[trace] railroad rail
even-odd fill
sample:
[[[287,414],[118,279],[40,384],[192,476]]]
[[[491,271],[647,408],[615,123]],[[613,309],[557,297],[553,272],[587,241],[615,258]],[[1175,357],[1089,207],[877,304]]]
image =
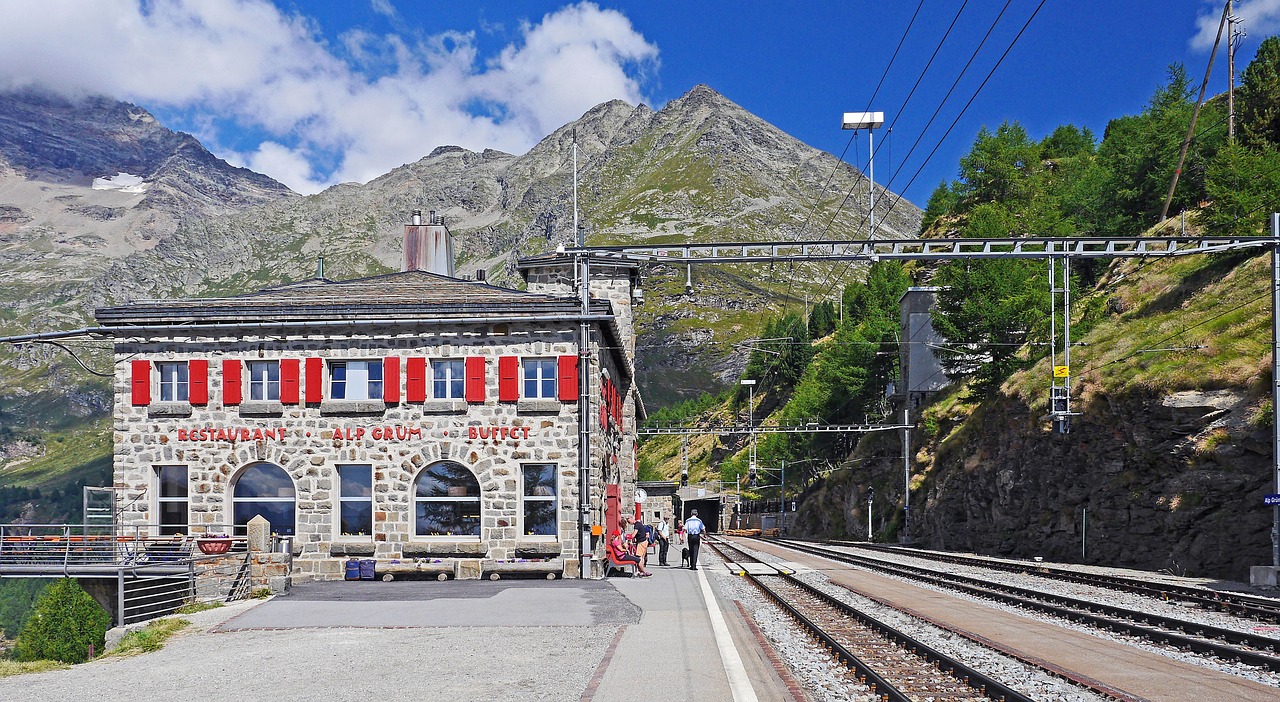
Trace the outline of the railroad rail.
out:
[[[770,575],[744,572],[744,576],[826,647],[881,699],[902,702],[921,699],[952,700],[986,699],[1007,702],[1030,702],[1032,698],[965,664],[797,579],[788,572],[766,563],[771,571]],[[742,563],[744,558],[754,563],[765,563],[721,540],[709,540],[708,545],[732,562]],[[725,554],[730,550],[740,555],[731,559]]]
[[[955,574],[943,573],[926,568],[878,560],[801,542],[769,540],[787,548],[873,570],[899,576],[995,601],[1130,635],[1230,661],[1236,661],[1280,673],[1280,657],[1274,654],[1280,647],[1280,640],[1248,633],[1022,588]]]
[[[1246,616],[1268,623],[1280,624],[1280,600],[1241,593],[1217,591],[1172,583],[1144,581],[1117,575],[1086,572],[1033,563],[1022,563],[993,558],[933,551],[898,545],[837,541],[831,541],[831,545],[912,556],[924,559],[1038,576],[1056,580],[1100,587],[1168,600],[1174,600],[1232,614]]]

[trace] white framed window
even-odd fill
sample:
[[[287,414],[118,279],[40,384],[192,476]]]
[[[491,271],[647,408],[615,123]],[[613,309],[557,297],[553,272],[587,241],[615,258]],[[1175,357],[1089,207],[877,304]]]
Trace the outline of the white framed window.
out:
[[[154,482],[157,499],[157,521],[160,526],[159,530],[160,536],[167,536],[187,533],[189,520],[188,491],[188,467],[184,465],[155,466]]]
[[[523,464],[522,469],[522,533],[526,536],[557,536],[557,465],[553,463],[543,464]]]
[[[557,361],[553,358],[531,358],[522,360],[523,384],[523,392],[522,397],[533,399],[556,399]]]
[[[432,398],[437,399],[464,399],[465,395],[464,390],[465,384],[464,363],[462,359],[431,360],[432,378]]]
[[[159,379],[159,400],[163,402],[189,402],[189,374],[187,361],[179,362],[156,362]]]
[[[330,397],[336,400],[381,400],[383,396],[383,375],[382,361],[334,361],[329,363],[330,376]]]
[[[280,365],[278,361],[249,361],[247,365],[249,377],[249,401],[280,401]]]
[[[373,474],[372,465],[341,465],[337,466],[339,489],[339,535],[345,537],[366,537],[372,535],[373,515]]]

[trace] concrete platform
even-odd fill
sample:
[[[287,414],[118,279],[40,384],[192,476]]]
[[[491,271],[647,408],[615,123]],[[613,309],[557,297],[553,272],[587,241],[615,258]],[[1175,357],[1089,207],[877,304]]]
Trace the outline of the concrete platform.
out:
[[[713,585],[716,573],[731,577],[724,565],[703,566],[698,570],[650,565],[652,578],[610,578],[615,588],[642,611],[640,621],[620,629],[615,650],[602,661],[589,695],[581,698],[607,702],[634,702],[638,700],[708,700],[744,702],[759,700],[791,700],[796,699],[775,672],[767,654],[733,602],[724,600]],[[661,673],[657,675],[648,660],[661,660]]]
[[[223,702],[229,699],[267,699],[283,702],[449,699],[455,702],[578,700],[633,702],[640,700],[693,700],[708,701],[803,700],[803,693],[784,684],[739,607],[716,592],[715,583],[734,578],[722,564],[695,570],[652,565],[653,577],[599,580],[373,581],[304,583],[283,597],[190,615],[194,623],[156,652],[127,658],[107,658],[63,670],[0,679],[0,700],[63,702],[69,699],[136,701],[139,693],[198,702]]]
[[[466,627],[472,628],[537,627],[547,641],[573,639],[578,635],[566,629],[577,627],[612,630],[609,646],[583,653],[595,669],[583,690],[564,690],[570,696],[581,694],[583,700],[633,702],[637,699],[776,700],[793,699],[756,637],[733,602],[722,599],[713,584],[717,577],[734,577],[726,564],[703,565],[698,571],[650,563],[650,578],[613,577],[605,580],[395,581],[314,582],[297,585],[291,592],[235,617],[212,629],[219,633],[320,628],[411,628]],[[655,675],[654,662],[661,662],[662,675]]]

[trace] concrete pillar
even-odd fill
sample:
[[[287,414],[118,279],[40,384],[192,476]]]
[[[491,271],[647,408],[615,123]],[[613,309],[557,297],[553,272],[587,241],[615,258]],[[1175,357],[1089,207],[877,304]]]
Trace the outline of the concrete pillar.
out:
[[[252,552],[263,552],[269,550],[270,534],[270,523],[262,515],[258,515],[249,520],[247,525],[248,549]]]

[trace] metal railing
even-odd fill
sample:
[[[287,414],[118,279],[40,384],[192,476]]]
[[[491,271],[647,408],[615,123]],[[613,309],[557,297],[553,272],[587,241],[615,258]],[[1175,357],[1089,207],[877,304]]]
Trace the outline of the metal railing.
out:
[[[75,524],[0,524],[0,571],[12,576],[11,570],[52,571],[83,571],[87,568],[100,567],[110,570],[123,567],[182,565],[202,555],[199,544],[208,535],[230,533],[217,531],[225,525],[207,525],[203,533],[191,534],[159,535],[160,526],[143,524],[116,527],[111,533],[103,533],[102,528]],[[226,537],[232,552],[244,552],[247,546],[245,537]]]
[[[100,526],[72,524],[0,524],[0,577],[66,577],[115,581],[115,618],[118,626],[169,614],[186,604],[209,601],[231,601],[248,597],[251,591],[250,567],[252,560],[245,536],[225,536],[234,532],[230,525],[192,525],[185,528],[198,532],[161,536],[162,526],[151,524],[120,526],[105,534]]]

